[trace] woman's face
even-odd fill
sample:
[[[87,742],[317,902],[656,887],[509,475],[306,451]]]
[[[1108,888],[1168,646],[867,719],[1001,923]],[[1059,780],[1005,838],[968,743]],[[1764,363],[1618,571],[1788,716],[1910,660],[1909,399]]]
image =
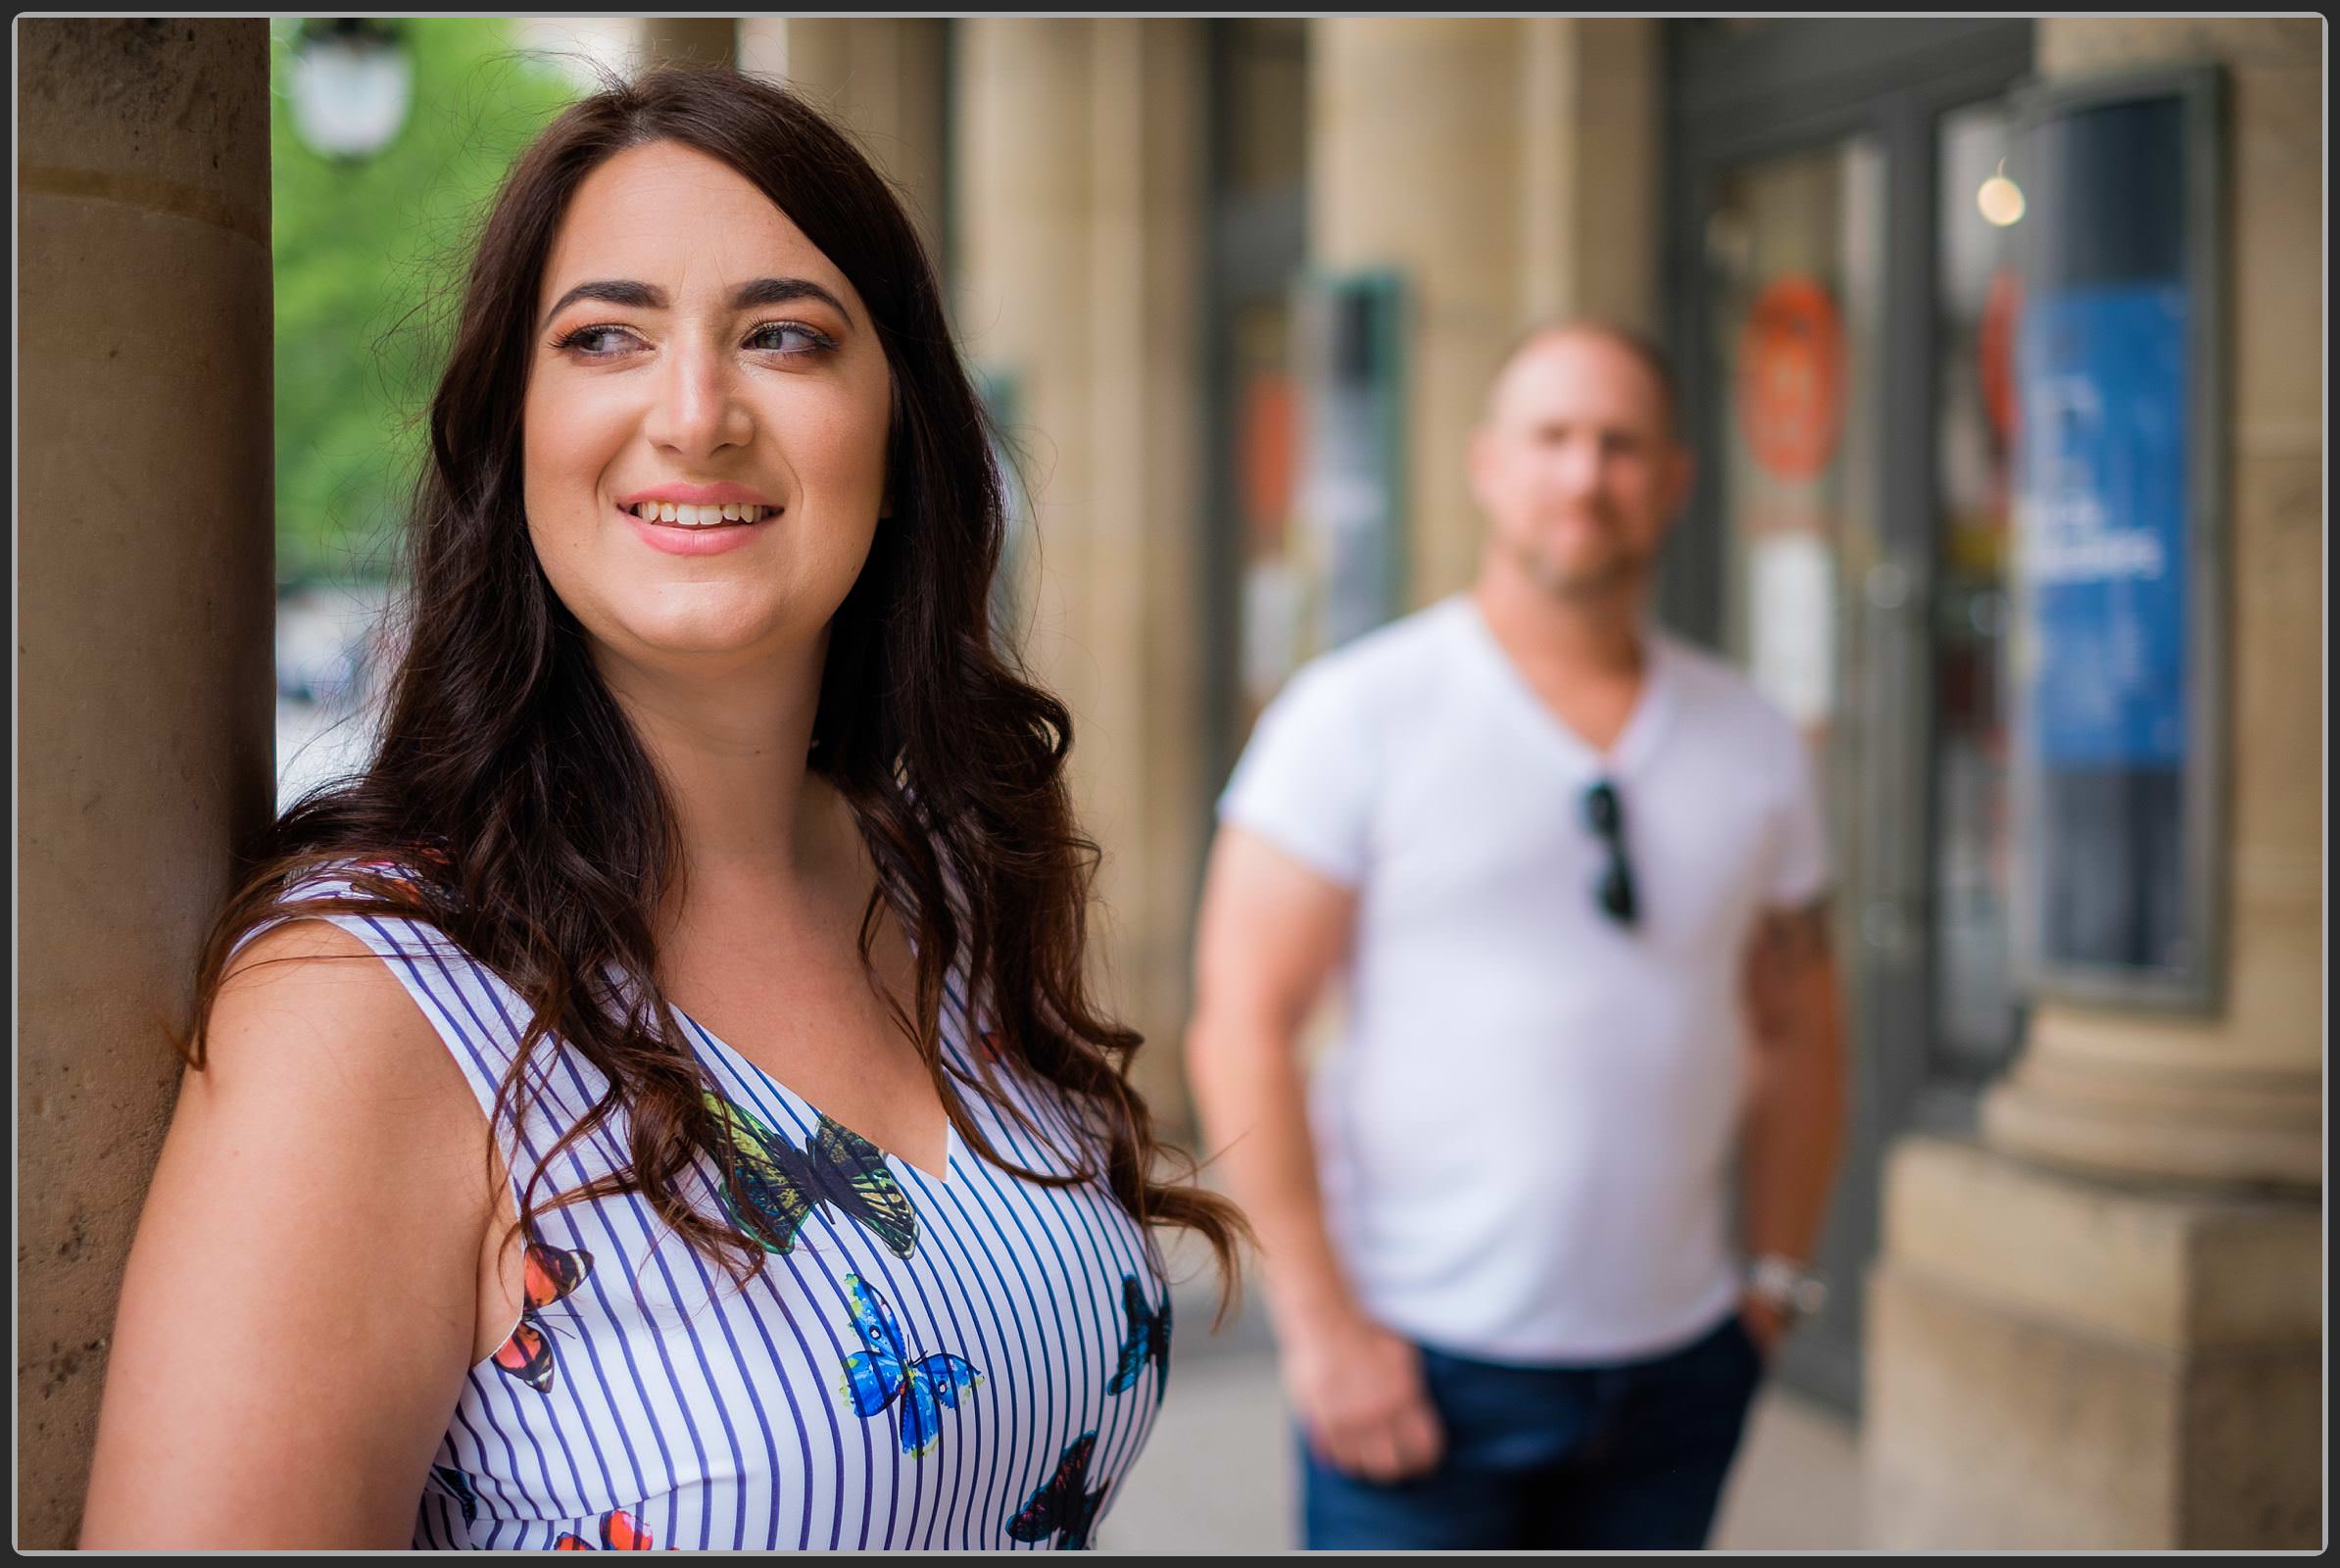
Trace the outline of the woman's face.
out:
[[[883,506],[891,375],[873,324],[853,284],[763,193],[724,163],[669,141],[619,152],[582,181],[558,229],[540,290],[524,410],[524,503],[531,539],[553,588],[605,654],[652,665],[734,668],[815,642],[861,569]]]

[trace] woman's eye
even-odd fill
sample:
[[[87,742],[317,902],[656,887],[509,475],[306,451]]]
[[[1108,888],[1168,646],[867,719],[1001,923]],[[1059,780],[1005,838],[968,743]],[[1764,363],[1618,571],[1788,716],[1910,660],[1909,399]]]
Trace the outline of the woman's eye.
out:
[[[574,351],[590,356],[604,356],[616,352],[624,347],[630,335],[621,328],[610,325],[589,325],[574,329],[561,337],[556,347]]]
[[[795,322],[770,322],[756,327],[747,341],[751,348],[789,354],[808,353],[834,346],[833,341],[824,334],[808,326]]]

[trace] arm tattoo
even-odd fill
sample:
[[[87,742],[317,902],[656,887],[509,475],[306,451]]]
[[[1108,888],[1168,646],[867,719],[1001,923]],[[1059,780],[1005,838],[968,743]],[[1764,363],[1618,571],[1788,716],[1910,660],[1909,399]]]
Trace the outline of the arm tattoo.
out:
[[[1764,917],[1759,950],[1769,961],[1801,964],[1826,956],[1830,949],[1829,900],[1824,896],[1796,908],[1772,911]]]

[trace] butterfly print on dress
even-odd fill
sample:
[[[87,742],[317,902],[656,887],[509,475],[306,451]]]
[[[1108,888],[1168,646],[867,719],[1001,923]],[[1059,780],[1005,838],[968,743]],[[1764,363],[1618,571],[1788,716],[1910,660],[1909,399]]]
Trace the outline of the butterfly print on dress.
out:
[[[1057,1549],[1087,1549],[1089,1538],[1111,1481],[1103,1481],[1095,1493],[1086,1490],[1087,1476],[1098,1434],[1093,1430],[1084,1433],[1065,1448],[1049,1478],[1030,1495],[1022,1510],[1004,1525],[1005,1533],[1013,1540],[1036,1543],[1052,1537]]]
[[[463,1521],[467,1525],[477,1521],[477,1497],[464,1472],[452,1467],[434,1465],[431,1472],[432,1478],[455,1498],[459,1505]]]
[[[1118,1366],[1106,1385],[1109,1394],[1122,1394],[1135,1386],[1149,1362],[1158,1367],[1153,1396],[1158,1407],[1167,1387],[1172,1320],[1171,1298],[1166,1288],[1160,1308],[1151,1308],[1143,1286],[1134,1274],[1123,1275],[1124,1305],[1129,1324],[1119,1354]]]
[[[539,1313],[576,1289],[592,1269],[592,1255],[585,1250],[555,1249],[531,1242],[526,1248],[524,1257],[524,1298],[520,1322],[492,1358],[500,1371],[541,1394],[549,1394],[555,1382],[556,1362],[549,1327]]]
[[[736,1153],[731,1172],[756,1213],[756,1224],[740,1212],[728,1184],[721,1189],[723,1204],[736,1228],[769,1251],[789,1253],[813,1209],[827,1203],[874,1234],[898,1258],[909,1259],[917,1240],[917,1214],[876,1146],[822,1113],[807,1145],[801,1149],[765,1126],[750,1111],[708,1092],[705,1102],[728,1130]]]
[[[871,1418],[900,1398],[900,1446],[903,1452],[921,1458],[934,1447],[941,1435],[941,1409],[957,1409],[959,1391],[980,1385],[983,1375],[963,1357],[945,1352],[912,1359],[890,1305],[880,1294],[854,1274],[845,1275],[855,1329],[867,1349],[844,1357],[848,1380],[843,1390],[861,1418]]]
[[[572,1533],[563,1533],[556,1540],[552,1550],[592,1550],[603,1549],[645,1550],[654,1548],[652,1535],[627,1510],[617,1509],[602,1517],[599,1530],[601,1544],[598,1547]]]

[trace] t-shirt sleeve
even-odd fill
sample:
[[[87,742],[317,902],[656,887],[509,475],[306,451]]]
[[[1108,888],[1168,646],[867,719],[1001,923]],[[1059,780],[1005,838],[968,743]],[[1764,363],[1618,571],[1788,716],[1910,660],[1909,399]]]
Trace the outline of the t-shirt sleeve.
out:
[[[1808,744],[1792,726],[1783,724],[1779,750],[1782,760],[1779,770],[1784,791],[1777,816],[1777,839],[1766,902],[1774,907],[1798,907],[1809,904],[1828,889],[1832,875],[1818,775]]]
[[[1368,864],[1377,745],[1370,714],[1343,670],[1318,662],[1294,675],[1263,711],[1218,804],[1218,820],[1252,832],[1333,881],[1353,889],[1363,881]]]

